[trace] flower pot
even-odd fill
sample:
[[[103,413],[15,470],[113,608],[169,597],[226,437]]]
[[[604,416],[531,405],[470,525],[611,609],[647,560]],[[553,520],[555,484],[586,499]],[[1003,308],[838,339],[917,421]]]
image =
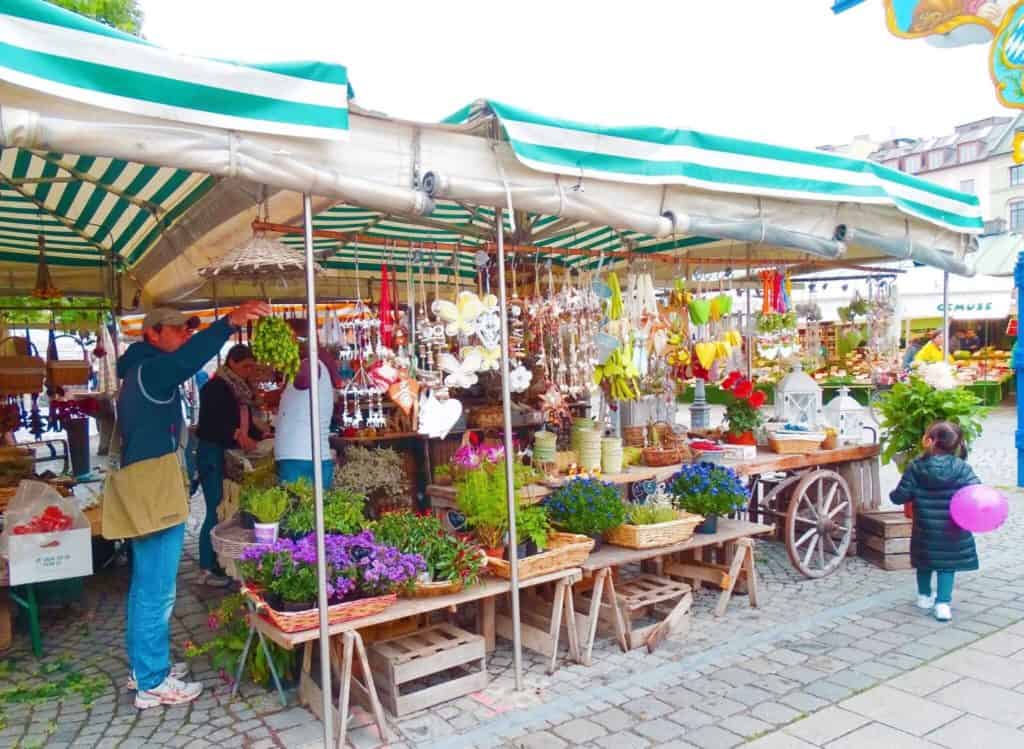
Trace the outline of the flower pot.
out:
[[[594,546],[592,551],[595,552],[599,550],[603,545],[604,541],[603,534],[588,534],[588,536],[594,540]]]
[[[306,611],[317,608],[317,601],[298,601],[300,602],[282,600],[280,606],[280,610],[287,612],[299,612]]]
[[[697,526],[695,532],[703,534],[713,534],[717,532],[717,525],[718,515],[708,515],[701,524]]]
[[[727,444],[738,445],[756,445],[757,443],[754,433],[750,431],[739,433],[726,433],[724,440]]]
[[[254,516],[250,513],[242,509],[239,513],[239,520],[242,528],[248,530],[253,530],[256,521]]]
[[[254,527],[255,537],[256,543],[271,545],[277,541],[279,525],[279,522],[269,523],[263,523],[255,522]]]
[[[486,555],[491,558],[500,559],[505,559],[505,547],[503,546],[494,547],[485,549]]]
[[[523,559],[529,556],[527,549],[527,544],[526,542],[516,545],[517,551],[517,559]],[[505,547],[504,557],[507,561],[509,558],[509,547]]]
[[[529,557],[535,555],[539,553],[539,549],[536,543],[532,540],[528,540],[525,544],[525,556]]]

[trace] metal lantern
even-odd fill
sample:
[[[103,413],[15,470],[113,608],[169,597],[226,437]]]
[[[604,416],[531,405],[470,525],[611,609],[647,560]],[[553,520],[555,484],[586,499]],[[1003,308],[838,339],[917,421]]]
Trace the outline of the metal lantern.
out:
[[[856,444],[862,441],[864,426],[868,417],[866,408],[853,398],[848,387],[841,386],[837,395],[824,407],[825,422],[836,430],[839,441],[845,444]]]
[[[802,371],[802,365],[796,361],[789,373],[777,384],[775,396],[775,420],[811,428],[818,426],[822,409],[822,390],[812,378]]]

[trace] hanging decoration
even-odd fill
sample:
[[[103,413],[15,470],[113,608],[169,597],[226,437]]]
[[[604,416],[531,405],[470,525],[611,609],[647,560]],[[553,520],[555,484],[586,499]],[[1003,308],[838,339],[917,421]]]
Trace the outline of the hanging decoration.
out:
[[[37,238],[39,258],[35,285],[32,292],[32,296],[38,299],[53,299],[63,296],[62,292],[56,287],[51,278],[46,258],[46,251],[45,253],[46,244],[45,237],[41,232]]]

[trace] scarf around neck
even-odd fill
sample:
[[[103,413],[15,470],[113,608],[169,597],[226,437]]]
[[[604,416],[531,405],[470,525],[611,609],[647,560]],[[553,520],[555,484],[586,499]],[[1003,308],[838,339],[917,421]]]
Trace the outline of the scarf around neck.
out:
[[[232,391],[239,405],[251,406],[255,405],[255,399],[252,390],[246,381],[230,369],[226,363],[217,370],[217,377],[222,378]]]

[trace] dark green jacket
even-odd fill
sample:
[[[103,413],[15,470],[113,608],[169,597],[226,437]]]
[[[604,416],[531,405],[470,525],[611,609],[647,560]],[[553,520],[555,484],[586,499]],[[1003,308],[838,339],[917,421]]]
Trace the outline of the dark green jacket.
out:
[[[961,459],[948,455],[920,458],[909,465],[897,487],[890,495],[891,502],[901,505],[912,501],[914,518],[911,545],[911,560],[914,567],[920,569],[961,571],[978,569],[979,564],[972,534],[958,527],[952,520],[949,509],[952,496],[962,487],[981,483],[970,466]]]

